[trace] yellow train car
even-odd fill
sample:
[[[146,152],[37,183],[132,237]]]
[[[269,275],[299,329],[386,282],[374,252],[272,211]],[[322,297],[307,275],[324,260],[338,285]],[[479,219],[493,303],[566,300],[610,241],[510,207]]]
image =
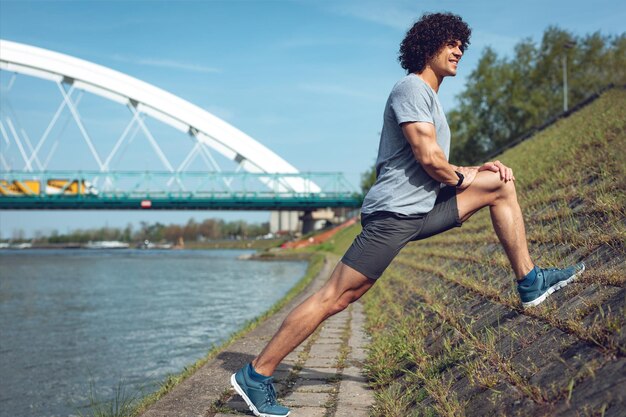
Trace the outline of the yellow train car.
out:
[[[47,181],[46,194],[61,194],[67,195],[86,194],[87,187],[86,186],[85,181],[80,181],[80,185],[78,180],[71,181],[62,179],[52,179]]]
[[[14,181],[10,182],[5,180],[0,180],[0,195],[39,195],[41,192],[41,183],[36,180],[30,180]]]
[[[41,182],[37,180],[33,180],[9,181],[0,179],[0,195],[9,196],[33,196],[40,195],[43,191],[47,195],[97,195],[98,191],[92,184],[84,180],[51,179],[47,181],[45,189],[42,191]]]

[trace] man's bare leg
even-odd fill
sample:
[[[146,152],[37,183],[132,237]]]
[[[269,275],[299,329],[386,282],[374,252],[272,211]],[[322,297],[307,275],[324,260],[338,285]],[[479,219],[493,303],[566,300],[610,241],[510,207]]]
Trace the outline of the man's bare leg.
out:
[[[258,357],[252,362],[256,371],[267,376],[271,375],[282,360],[311,334],[324,320],[346,308],[349,304],[362,296],[376,282],[340,262],[323,288],[303,302],[290,313],[274,336]],[[457,193],[457,203],[460,219],[464,221],[481,208],[489,206],[494,227],[519,280],[535,266],[529,256],[522,214],[516,196],[514,182],[503,182],[497,173],[485,171],[478,173],[472,184],[466,189]]]
[[[270,376],[282,360],[286,356],[315,331],[322,322],[331,316],[343,310],[351,303],[357,300],[371,288],[375,281],[366,277],[357,271],[339,261],[330,278],[322,288],[299,305],[288,315],[277,332],[263,350],[259,356],[253,360],[252,364],[256,371],[263,375]]]
[[[534,266],[529,254],[523,217],[516,195],[514,181],[503,182],[498,173],[487,171],[478,172],[476,177],[469,187],[457,192],[457,205],[459,213],[459,217],[463,222],[481,208],[489,206],[493,225],[496,233],[507,255],[517,279],[521,280]]]

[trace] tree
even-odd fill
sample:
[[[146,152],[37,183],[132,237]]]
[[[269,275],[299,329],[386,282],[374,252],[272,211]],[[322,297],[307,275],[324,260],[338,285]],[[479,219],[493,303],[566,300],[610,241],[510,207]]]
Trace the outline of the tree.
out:
[[[376,180],[377,176],[375,163],[372,167],[361,175],[361,184],[362,195],[365,196],[374,184]]]
[[[623,85],[626,81],[626,34],[613,37],[602,35],[598,32],[584,37],[577,37],[570,32],[552,26],[546,29],[538,46],[528,38],[516,45],[512,59],[500,58],[490,47],[484,50],[477,66],[471,73],[465,90],[458,95],[459,107],[447,114],[453,136],[450,160],[459,165],[469,165],[482,162],[487,155],[503,147],[534,127],[539,126],[560,113],[563,109],[563,59],[568,63],[569,102],[576,104],[611,83]]]
[[[221,237],[221,228],[222,224],[219,220],[213,219],[205,219],[199,226],[198,231],[199,235],[206,239],[217,239]]]

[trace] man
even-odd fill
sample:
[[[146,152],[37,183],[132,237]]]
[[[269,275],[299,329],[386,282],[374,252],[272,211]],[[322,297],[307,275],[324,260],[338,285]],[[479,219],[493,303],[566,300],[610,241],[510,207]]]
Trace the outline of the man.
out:
[[[257,416],[288,416],[289,410],[277,403],[271,376],[282,359],[308,337],[327,318],[341,311],[369,290],[397,254],[409,241],[420,240],[459,226],[481,208],[489,207],[494,228],[504,248],[518,281],[517,286],[523,307],[537,306],[551,293],[569,283],[585,269],[582,263],[563,270],[537,268],[532,261],[528,251],[523,218],[516,196],[513,171],[497,160],[478,167],[459,167],[448,163],[450,133],[437,93],[445,77],[456,75],[459,62],[469,42],[471,30],[456,14],[425,14],[408,32],[401,45],[399,61],[408,74],[394,86],[387,101],[376,166],[377,180],[366,196],[362,209],[362,230],[323,287],[291,312],[275,335],[258,357],[231,377],[231,383]]]

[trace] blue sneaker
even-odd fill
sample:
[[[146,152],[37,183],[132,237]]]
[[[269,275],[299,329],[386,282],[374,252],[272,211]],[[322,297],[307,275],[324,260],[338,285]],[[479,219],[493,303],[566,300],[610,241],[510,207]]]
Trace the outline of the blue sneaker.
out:
[[[581,262],[573,266],[563,269],[558,269],[554,268],[548,269],[542,269],[535,266],[536,277],[532,283],[528,284],[523,281],[518,284],[517,288],[521,299],[522,305],[525,308],[536,306],[545,300],[552,293],[566,286],[571,282],[585,270],[585,264]]]
[[[287,417],[289,414],[289,409],[277,403],[276,398],[276,394],[271,377],[263,382],[255,382],[250,376],[249,369],[250,363],[231,376],[231,384],[236,391],[244,400],[254,414],[260,417]]]

